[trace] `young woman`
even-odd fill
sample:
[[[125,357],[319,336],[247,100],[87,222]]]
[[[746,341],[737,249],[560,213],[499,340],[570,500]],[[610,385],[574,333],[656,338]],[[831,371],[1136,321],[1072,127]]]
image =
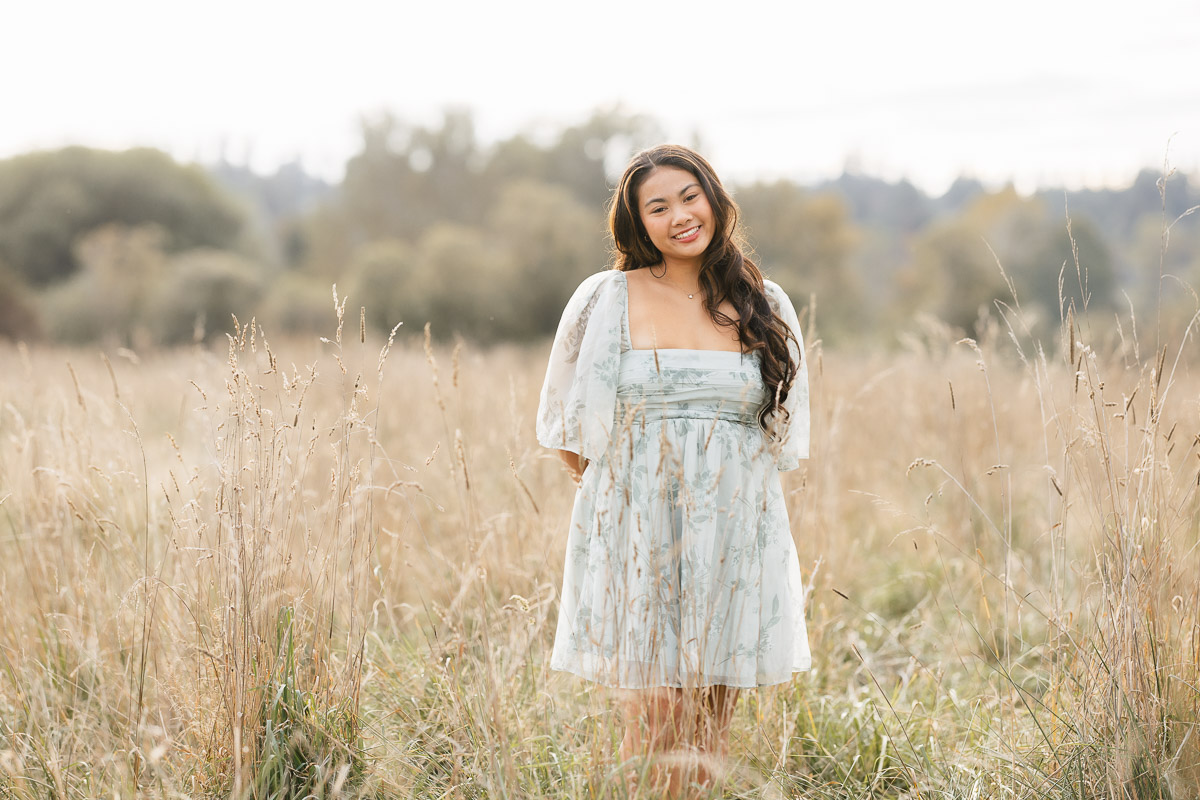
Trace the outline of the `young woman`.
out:
[[[781,683],[810,666],[800,571],[778,473],[796,468],[809,451],[808,381],[795,309],[785,293],[744,256],[736,206],[705,159],[685,147],[664,145],[637,154],[628,165],[610,202],[609,227],[615,246],[613,267],[585,279],[567,304],[553,344],[538,411],[537,436],[541,445],[558,450],[579,485],[573,508],[552,667],[622,691],[626,727],[620,757],[648,756],[676,790],[687,782],[710,783],[724,751],[738,690]]]

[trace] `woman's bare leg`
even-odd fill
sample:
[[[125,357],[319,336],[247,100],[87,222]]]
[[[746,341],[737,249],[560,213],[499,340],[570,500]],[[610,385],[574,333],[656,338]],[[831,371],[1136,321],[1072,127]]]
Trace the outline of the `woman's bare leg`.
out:
[[[706,791],[720,783],[726,772],[726,760],[728,753],[728,739],[732,717],[739,691],[735,688],[719,685],[697,690],[693,706],[695,714],[693,728],[695,733],[692,743],[695,749],[690,780]]]
[[[622,759],[640,755],[649,755],[671,749],[688,733],[683,729],[689,721],[685,712],[686,702],[681,689],[656,688],[643,690],[625,690],[621,699],[625,728],[621,749]]]
[[[639,756],[649,759],[647,774],[651,783],[643,788],[642,796],[682,798],[687,787],[697,785],[704,790],[714,787],[724,773],[723,761],[727,755],[729,730],[739,690],[725,686],[712,686],[701,689],[685,690],[666,688],[625,692],[622,702],[625,721],[624,735],[620,748],[620,757],[624,762]],[[640,773],[631,775],[630,792],[640,784]],[[659,794],[646,794],[645,790],[651,790]]]
[[[625,729],[620,748],[620,758],[625,762],[638,757],[645,758],[646,772],[633,772],[629,774],[631,794],[639,786],[643,789],[641,797],[675,797],[686,782],[673,758],[663,758],[694,738],[695,711],[689,696],[683,690],[670,688],[656,688],[644,690],[625,690],[621,700]],[[649,785],[641,786],[641,778],[644,773],[649,780]]]
[[[723,759],[728,754],[728,739],[733,714],[739,694],[739,689],[722,685],[715,685],[703,689],[698,707],[697,731],[698,735],[696,743],[699,749],[706,753]]]

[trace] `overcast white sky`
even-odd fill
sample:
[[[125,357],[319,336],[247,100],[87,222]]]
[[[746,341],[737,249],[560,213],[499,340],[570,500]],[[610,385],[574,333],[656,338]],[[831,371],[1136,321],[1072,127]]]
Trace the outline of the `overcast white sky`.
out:
[[[597,106],[617,103],[659,118],[673,140],[689,141],[697,131],[709,158],[726,179],[785,176],[808,181],[838,175],[848,160],[886,178],[906,177],[936,193],[962,172],[996,184],[1012,178],[1023,190],[1038,185],[1124,185],[1141,166],[1161,167],[1171,136],[1171,164],[1194,175],[1200,169],[1200,4],[1197,0],[1065,0],[861,2],[705,2],[517,0],[508,3],[304,2],[113,0],[68,3],[49,1],[13,4],[0,13],[0,157],[70,143],[109,147],[156,145],[185,160],[211,160],[225,143],[227,155],[265,170],[299,155],[310,169],[335,179],[358,144],[358,117],[384,109],[418,121],[433,121],[451,104],[475,109],[481,139],[493,140],[539,124],[579,121]]]

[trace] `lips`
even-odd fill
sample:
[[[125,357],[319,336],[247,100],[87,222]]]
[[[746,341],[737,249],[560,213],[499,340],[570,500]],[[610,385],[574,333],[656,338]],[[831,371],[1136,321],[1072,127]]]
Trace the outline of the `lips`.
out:
[[[698,235],[701,226],[697,225],[671,237],[673,240],[684,242],[694,239]]]

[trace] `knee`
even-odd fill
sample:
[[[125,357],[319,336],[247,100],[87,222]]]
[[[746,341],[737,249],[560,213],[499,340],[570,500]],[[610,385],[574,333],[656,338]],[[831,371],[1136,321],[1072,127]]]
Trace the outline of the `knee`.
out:
[[[686,717],[685,699],[679,690],[671,689],[655,690],[655,692],[647,699],[647,708],[657,727],[670,726],[676,730]]]
[[[687,717],[686,704],[680,690],[668,688],[660,688],[640,691],[627,697],[623,704],[626,724],[644,725],[648,732],[652,734],[669,729],[677,730]]]

